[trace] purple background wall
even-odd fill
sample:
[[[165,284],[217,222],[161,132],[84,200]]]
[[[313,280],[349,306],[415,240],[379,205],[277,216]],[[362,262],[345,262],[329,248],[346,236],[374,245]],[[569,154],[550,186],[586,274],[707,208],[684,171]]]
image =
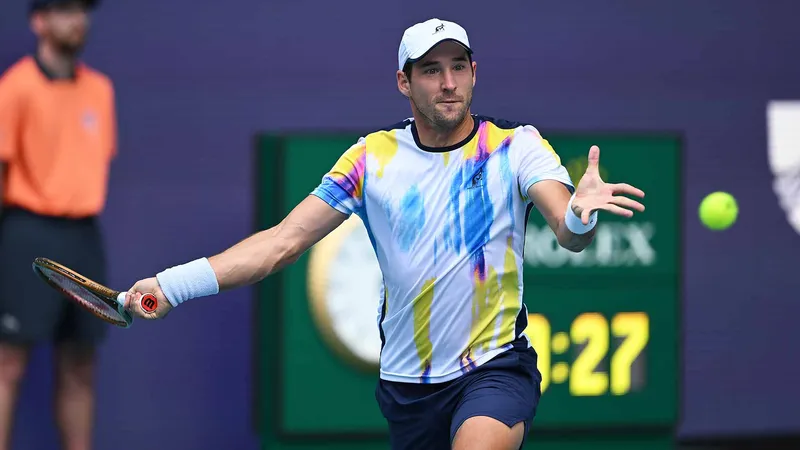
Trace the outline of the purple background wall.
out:
[[[766,152],[765,105],[770,98],[800,98],[800,29],[795,25],[800,6],[793,0],[683,0],[645,3],[633,0],[564,2],[506,1],[502,9],[472,0],[427,7],[423,0],[390,3],[361,0],[346,2],[239,0],[231,3],[145,0],[136,2],[108,2],[99,10],[86,60],[113,77],[118,91],[121,151],[114,168],[109,205],[105,217],[114,286],[124,287],[169,265],[222,250],[253,231],[252,135],[263,130],[314,129],[361,129],[393,123],[410,113],[394,86],[396,47],[406,25],[434,16],[461,22],[469,30],[479,64],[475,112],[538,124],[541,130],[676,130],[684,133],[686,146],[685,340],[682,436],[800,431],[800,417],[794,412],[800,398],[800,363],[791,351],[800,338],[797,268],[800,264],[800,237],[789,228],[773,194]],[[256,449],[258,440],[251,429],[251,291],[241,289],[182,308],[162,323],[140,323],[129,331],[114,331],[103,351],[97,448]],[[16,441],[24,448],[53,449],[55,432],[44,420],[51,393],[36,382],[51,380],[46,349],[38,353],[24,394]],[[741,219],[730,232],[711,234],[698,225],[695,208],[704,194],[722,188],[740,199]],[[0,61],[6,65],[31,44],[22,3],[4,2],[0,9]]]

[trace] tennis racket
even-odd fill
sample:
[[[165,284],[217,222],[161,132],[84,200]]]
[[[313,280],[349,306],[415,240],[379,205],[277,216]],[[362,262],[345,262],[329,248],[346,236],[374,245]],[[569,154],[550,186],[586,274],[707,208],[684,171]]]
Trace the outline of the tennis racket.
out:
[[[126,293],[114,290],[95,282],[72,270],[54,261],[40,257],[33,261],[33,271],[42,278],[48,284],[99,318],[114,325],[124,328],[130,327],[133,321],[133,317],[124,307]],[[141,298],[141,306],[145,312],[152,312],[156,310],[158,302],[154,295],[148,293]]]

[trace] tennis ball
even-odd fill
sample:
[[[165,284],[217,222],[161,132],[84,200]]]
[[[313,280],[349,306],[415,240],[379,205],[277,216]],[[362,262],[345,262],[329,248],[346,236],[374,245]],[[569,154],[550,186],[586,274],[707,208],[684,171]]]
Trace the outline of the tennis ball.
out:
[[[734,197],[726,192],[717,191],[710,194],[703,199],[699,207],[699,214],[701,222],[708,228],[715,231],[727,229],[736,221],[738,214],[738,206]]]

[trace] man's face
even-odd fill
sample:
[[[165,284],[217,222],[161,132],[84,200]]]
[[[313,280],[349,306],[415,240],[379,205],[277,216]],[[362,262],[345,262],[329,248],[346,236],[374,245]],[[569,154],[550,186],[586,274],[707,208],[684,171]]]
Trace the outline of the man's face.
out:
[[[475,80],[475,62],[470,63],[466,49],[456,42],[448,41],[435,46],[423,59],[413,64],[410,81],[402,72],[398,72],[398,87],[411,101],[413,106],[428,123],[438,130],[445,131],[451,130],[460,125],[469,112]]]
[[[75,54],[81,51],[85,43],[89,25],[89,17],[85,4],[80,1],[66,1],[57,4],[43,11],[37,13],[34,19],[34,28],[40,39],[48,41],[60,51],[71,54]]]

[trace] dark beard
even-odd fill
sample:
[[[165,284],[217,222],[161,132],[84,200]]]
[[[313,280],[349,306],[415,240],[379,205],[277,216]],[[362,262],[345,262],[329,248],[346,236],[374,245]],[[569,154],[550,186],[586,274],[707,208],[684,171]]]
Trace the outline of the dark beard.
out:
[[[432,107],[430,112],[424,110],[412,99],[416,108],[426,120],[429,126],[438,132],[448,132],[452,131],[460,125],[464,121],[471,106],[471,97],[465,101],[465,106],[460,114],[455,119],[449,119],[441,115]]]
[[[82,51],[84,47],[85,41],[80,39],[80,42],[75,43],[68,40],[63,40],[53,39],[52,41],[56,51],[60,54],[67,57],[77,57]]]
[[[76,57],[82,52],[83,48],[83,44],[76,45],[71,43],[59,43],[55,46],[58,53],[68,57]]]

